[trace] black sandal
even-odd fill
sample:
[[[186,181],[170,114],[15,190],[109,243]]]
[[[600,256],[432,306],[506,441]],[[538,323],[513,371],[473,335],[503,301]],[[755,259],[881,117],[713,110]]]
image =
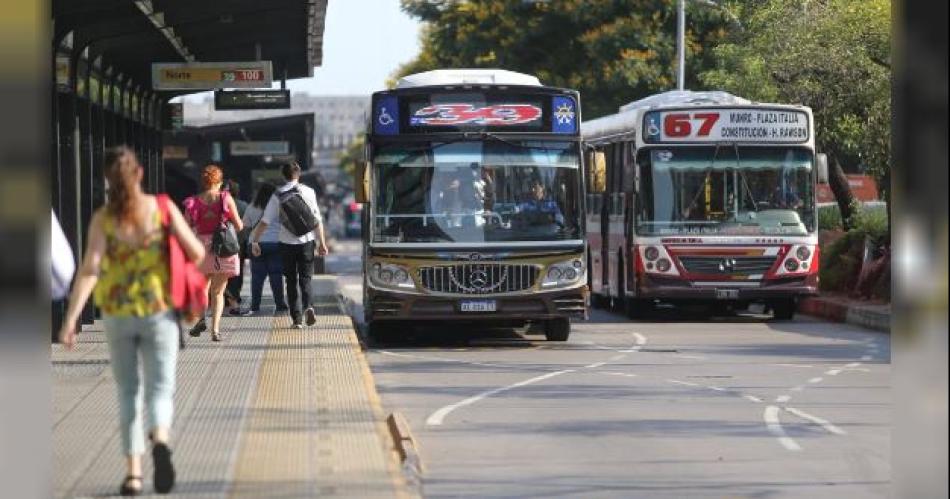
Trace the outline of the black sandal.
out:
[[[175,483],[175,470],[171,460],[171,456],[172,452],[165,443],[160,442],[153,444],[152,451],[154,474],[153,480],[156,493],[165,494],[171,491]]]
[[[212,341],[217,342],[223,341],[222,340],[220,333],[221,332],[213,332],[212,331],[211,336]]]
[[[142,489],[141,485],[142,477],[133,475],[127,475],[124,479],[120,487],[119,494],[122,496],[137,496],[142,493]],[[140,486],[137,488],[131,487],[130,482],[134,480],[139,480]]]
[[[206,321],[203,317],[193,326],[189,332],[189,335],[193,337],[199,337],[201,333],[207,329]]]

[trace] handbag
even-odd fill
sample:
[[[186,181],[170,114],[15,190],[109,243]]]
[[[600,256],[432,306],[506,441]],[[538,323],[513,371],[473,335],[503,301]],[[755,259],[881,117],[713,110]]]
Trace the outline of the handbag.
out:
[[[190,260],[185,253],[179,241],[170,228],[169,203],[171,202],[166,194],[157,195],[158,205],[168,245],[169,281],[172,305],[175,310],[189,321],[197,320],[204,312],[208,305],[208,296],[205,290],[206,286],[206,278],[195,263]]]
[[[222,221],[212,236],[211,249],[215,256],[225,258],[238,254],[240,250],[240,246],[237,234],[232,223],[224,217],[225,209],[225,194],[222,192],[220,196]]]

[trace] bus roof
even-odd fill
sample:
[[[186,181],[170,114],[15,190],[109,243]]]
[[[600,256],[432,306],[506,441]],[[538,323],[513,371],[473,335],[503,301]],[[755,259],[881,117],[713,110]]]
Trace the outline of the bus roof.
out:
[[[500,69],[443,69],[430,71],[404,76],[397,81],[396,89],[400,89],[427,86],[460,85],[503,85],[542,86],[537,77],[526,74]]]
[[[594,139],[619,135],[633,132],[640,127],[645,111],[690,107],[766,106],[772,108],[781,108],[807,110],[804,106],[796,105],[754,102],[739,96],[734,95],[724,91],[705,91],[673,90],[649,96],[620,106],[618,113],[587,121],[582,122],[581,127],[582,135],[589,139]]]

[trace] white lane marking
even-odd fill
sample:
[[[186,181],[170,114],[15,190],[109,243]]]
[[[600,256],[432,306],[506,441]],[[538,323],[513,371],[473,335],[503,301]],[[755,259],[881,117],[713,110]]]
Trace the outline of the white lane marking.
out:
[[[826,420],[792,407],[786,407],[785,410],[804,419],[811,421],[819,425],[829,432],[838,435],[846,435],[845,431]]]
[[[701,385],[695,383],[682,381],[671,379],[667,379],[666,381],[671,383],[694,387],[700,387]]]
[[[787,402],[792,398],[788,395],[782,395],[777,397],[775,401],[778,403],[785,403]]]
[[[622,359],[626,357],[627,356],[623,354],[619,354],[612,357],[610,357],[609,361],[617,361]]]
[[[675,356],[682,358],[698,360],[703,360],[707,358],[708,357],[702,356],[691,355],[681,354],[675,354]]]
[[[635,339],[637,345],[641,346],[646,344],[647,340],[645,336],[640,333],[633,332],[632,334]]]
[[[804,390],[804,386],[799,385],[792,388],[790,390],[795,392],[799,392]]]
[[[632,347],[632,348],[624,350],[617,350],[618,352],[623,353],[634,353],[639,352],[641,351],[641,347]]]
[[[726,389],[721,387],[715,386],[710,386],[706,387],[708,388],[715,391],[724,392],[729,391]]]
[[[810,383],[818,383],[824,380],[823,379],[822,377],[816,377],[815,378],[811,378],[811,379],[807,381]]]
[[[782,427],[778,415],[780,410],[777,406],[769,405],[764,409],[763,418],[769,431],[777,438],[780,443],[786,450],[793,451],[800,451],[802,450],[795,440],[788,436]]]
[[[763,403],[762,399],[752,395],[751,395],[746,394],[742,397],[752,402],[757,403]]]
[[[852,369],[860,366],[862,364],[858,362],[854,362],[846,365],[845,364],[845,368],[847,368]]]
[[[603,366],[607,364],[607,362],[600,362],[598,363],[590,364],[586,366],[583,367],[585,368],[598,368]]]
[[[494,395],[517,388],[525,386],[575,371],[574,369],[565,370],[548,373],[505,386],[486,391],[453,404],[440,408],[429,416],[426,420],[426,426],[438,426],[442,424],[446,416],[458,408],[473,404],[481,400]]]
[[[532,369],[514,365],[508,365],[478,362],[447,358],[432,356],[426,356],[393,352],[385,350],[375,350],[378,352],[385,355],[396,357],[408,358],[422,360],[453,363],[458,363],[483,367],[490,367],[520,370],[540,371],[542,369]]]
[[[843,371],[840,369],[832,369],[830,370],[825,372],[826,375],[834,376],[839,374]]]

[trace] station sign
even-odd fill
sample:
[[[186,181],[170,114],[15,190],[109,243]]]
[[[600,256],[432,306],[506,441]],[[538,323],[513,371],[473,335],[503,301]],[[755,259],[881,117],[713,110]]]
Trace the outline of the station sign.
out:
[[[183,63],[152,63],[152,89],[157,90],[202,90],[228,88],[267,88],[272,84],[273,78],[272,66],[270,61],[247,61],[243,62],[205,62]]]
[[[183,128],[184,124],[184,107],[182,103],[168,103],[163,106],[164,111],[163,118],[163,128],[167,130],[179,130]]]
[[[645,143],[757,142],[766,143],[806,143],[810,137],[809,119],[806,112],[784,109],[748,108],[689,109],[648,112],[644,118],[643,130]]]
[[[289,146],[289,142],[285,141],[234,141],[229,144],[231,156],[264,156],[287,155],[290,153]]]
[[[282,89],[275,90],[252,90],[214,91],[215,110],[248,110],[271,109],[290,109],[290,90]]]

